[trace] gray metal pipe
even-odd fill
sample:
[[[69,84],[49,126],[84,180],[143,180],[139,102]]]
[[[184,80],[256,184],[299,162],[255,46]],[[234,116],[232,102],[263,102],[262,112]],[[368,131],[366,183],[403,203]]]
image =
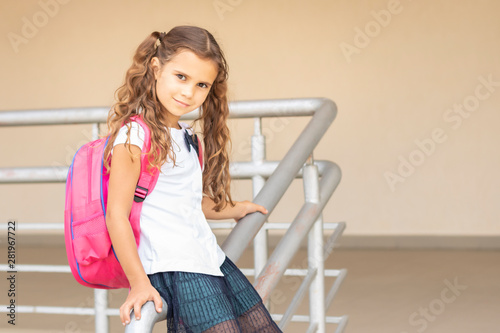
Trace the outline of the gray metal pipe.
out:
[[[36,126],[47,125],[70,124],[100,123],[106,121],[109,109],[99,107],[94,108],[76,108],[60,109],[38,110],[0,111],[0,127],[5,126]]]
[[[103,289],[94,289],[94,298],[95,320],[95,333],[109,333],[109,323],[108,316],[106,312],[108,308],[108,295],[107,290]]]
[[[283,332],[291,320],[298,307],[304,296],[317,274],[317,270],[310,270],[302,282],[292,300],[289,306],[283,315],[278,325]]]
[[[274,289],[299,248],[302,241],[307,235],[313,224],[318,218],[340,181],[341,177],[341,172],[339,167],[335,163],[331,162],[330,167],[325,170],[320,182],[320,201],[316,203],[305,202],[289,228],[274,250],[264,268],[256,279],[254,285],[258,292],[264,299],[270,296],[271,291]]]
[[[109,108],[98,107],[93,108],[74,108],[60,109],[4,111],[0,112],[0,127],[7,126],[34,126],[43,125],[76,124],[105,123],[109,112]],[[233,102],[229,104],[230,112],[230,118],[274,117],[289,116],[308,116],[313,115],[315,111],[326,99],[314,98],[302,98],[296,99],[258,100]],[[180,119],[192,120],[198,118],[199,110],[194,110]]]
[[[281,162],[275,170],[254,200],[255,203],[262,205],[271,213],[309,156],[336,116],[337,110],[334,102],[327,99],[319,99],[321,102],[306,127],[296,140]],[[267,216],[260,213],[254,213],[248,215],[239,221],[228,237],[221,246],[224,251],[235,263],[237,261],[265,222]]]
[[[65,182],[67,177],[68,170],[68,166],[55,166],[53,167],[27,167],[5,168],[0,168],[0,184],[5,183],[46,183]]]
[[[68,170],[68,166],[46,166],[44,167],[12,167],[0,168],[0,184],[5,183],[48,183],[65,182]],[[230,174],[233,179],[251,179],[256,175],[264,177],[270,177],[280,163],[277,161],[265,161],[258,164],[250,162],[233,162],[230,166]],[[317,164],[320,175],[329,162],[317,160],[313,163]],[[301,168],[295,178],[302,178],[302,170]]]

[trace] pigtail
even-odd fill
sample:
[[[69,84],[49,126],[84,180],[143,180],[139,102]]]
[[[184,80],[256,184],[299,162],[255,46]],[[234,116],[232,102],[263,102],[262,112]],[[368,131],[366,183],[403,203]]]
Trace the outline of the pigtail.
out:
[[[117,100],[128,100],[132,102],[127,106],[134,115],[139,110],[143,110],[155,107],[156,94],[155,87],[155,78],[153,70],[150,64],[152,59],[156,52],[158,46],[156,46],[159,36],[159,32],[154,32],[149,36],[139,45],[133,58],[133,63],[127,72],[125,85],[127,89],[119,89],[117,92]],[[133,93],[135,98],[131,98]]]
[[[230,189],[229,159],[228,152],[231,143],[229,129],[227,125],[227,121],[229,114],[229,110],[226,93],[227,89],[227,85],[226,80],[218,77],[205,101],[202,106],[202,113],[201,117],[205,147],[204,153],[205,157],[205,167],[203,175],[203,192],[210,196],[215,203],[214,211],[219,211],[228,203],[232,206],[235,206],[231,198]]]
[[[112,107],[109,114],[107,122],[110,133],[110,138],[104,153],[107,158],[106,167],[109,173],[111,151],[113,143],[121,127],[130,122],[130,117],[140,113],[151,132],[151,149],[148,153],[149,156],[150,168],[154,167],[158,168],[166,159],[170,152],[170,134],[164,130],[166,123],[164,119],[163,107],[157,98],[155,74],[151,62],[153,57],[158,56],[164,63],[167,57],[164,42],[165,34],[155,31],[148,36],[138,47],[134,55],[132,64],[126,73],[124,84],[116,90],[115,95],[116,102]],[[130,134],[128,134],[127,144],[130,154]]]

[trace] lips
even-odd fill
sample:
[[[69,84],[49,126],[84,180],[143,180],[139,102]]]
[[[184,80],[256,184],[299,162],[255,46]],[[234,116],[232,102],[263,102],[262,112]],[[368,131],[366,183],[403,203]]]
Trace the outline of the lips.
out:
[[[173,98],[177,103],[179,105],[183,107],[188,107],[189,105],[189,104],[182,102],[174,98]]]

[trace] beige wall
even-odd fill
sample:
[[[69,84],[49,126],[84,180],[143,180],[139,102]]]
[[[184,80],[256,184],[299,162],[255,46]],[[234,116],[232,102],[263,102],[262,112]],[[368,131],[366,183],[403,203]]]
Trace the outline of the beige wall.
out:
[[[357,235],[399,234],[408,235],[499,235],[500,161],[498,152],[499,132],[500,78],[500,1],[409,0],[335,1],[243,1],[234,0],[186,1],[163,0],[147,1],[60,1],[59,8],[49,7],[49,15],[43,13],[44,4],[56,1],[4,1],[0,2],[1,59],[0,110],[101,106],[109,106],[129,64],[135,47],[153,30],[165,31],[178,24],[200,25],[212,31],[225,50],[230,67],[230,96],[232,100],[269,98],[328,97],[336,102],[339,110],[337,118],[315,152],[315,158],[335,161],[343,169],[343,180],[325,211],[325,221],[348,221],[346,234]],[[85,126],[66,127],[4,128],[0,129],[0,166],[55,165],[66,164],[74,151],[88,137],[89,129]],[[50,185],[0,185],[0,221],[15,217],[20,222],[61,222],[63,215],[63,184]],[[305,123],[303,119],[290,119],[282,131],[272,138],[267,158],[279,160]],[[291,220],[302,197],[300,182],[296,182],[272,216],[271,221]],[[249,159],[249,153],[243,144],[252,128],[249,121],[231,122],[234,159]],[[250,195],[248,182],[239,182],[235,187],[235,196],[242,200]],[[452,108],[463,103],[468,109],[460,117]],[[27,37],[21,44],[13,45],[9,38],[22,36]],[[404,169],[402,160],[410,159],[418,166]],[[41,25],[37,31],[29,31],[27,26],[34,23]],[[217,13],[214,4],[231,10]],[[416,144],[424,141],[428,155]],[[483,80],[492,80],[495,84],[485,85]],[[394,183],[387,182],[390,173]]]

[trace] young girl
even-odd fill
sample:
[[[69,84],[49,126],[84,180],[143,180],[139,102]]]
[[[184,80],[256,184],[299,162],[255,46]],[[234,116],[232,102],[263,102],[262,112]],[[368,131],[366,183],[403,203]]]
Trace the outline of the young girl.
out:
[[[132,287],[119,312],[123,325],[130,323],[130,311],[134,310],[136,318],[140,319],[141,306],[150,299],[159,313],[162,307],[161,295],[167,303],[167,327],[169,332],[281,332],[271,318],[260,297],[247,279],[219,247],[206,219],[239,219],[247,214],[257,212],[268,214],[265,208],[247,201],[233,202],[229,191],[230,183],[227,146],[230,142],[229,131],[226,122],[229,112],[226,94],[228,72],[223,53],[212,35],[204,29],[190,26],[179,26],[166,33],[154,32],[139,45],[130,68],[127,72],[124,85],[117,90],[117,101],[111,110],[108,122],[111,136],[105,154],[111,157],[109,186],[106,221],[116,254]],[[137,249],[128,219],[140,170],[140,154],[147,154],[151,168],[160,168],[160,174],[155,188],[144,200],[140,218],[141,228],[140,244]],[[189,140],[194,132],[184,123],[178,121],[181,116],[200,107],[200,120],[204,138],[205,166],[202,174],[194,142]],[[135,115],[141,115],[151,132],[151,148],[149,152],[142,152],[144,131],[137,123],[128,121]]]

